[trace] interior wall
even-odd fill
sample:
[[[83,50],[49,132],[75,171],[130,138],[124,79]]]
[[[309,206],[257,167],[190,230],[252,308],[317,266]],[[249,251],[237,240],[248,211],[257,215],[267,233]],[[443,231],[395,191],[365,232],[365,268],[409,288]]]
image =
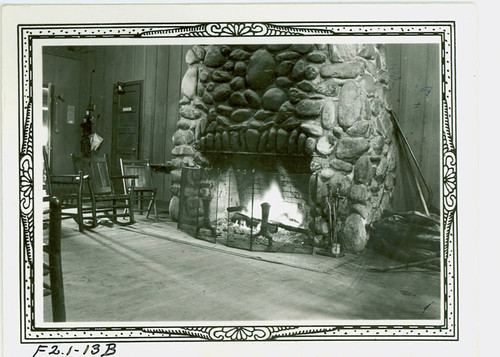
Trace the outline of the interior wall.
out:
[[[71,153],[79,151],[79,127],[80,119],[79,84],[81,65],[81,58],[80,53],[63,48],[45,47],[43,51],[43,71],[42,78],[44,85],[51,83],[55,88],[53,105],[52,108],[53,112],[51,120],[51,162],[53,174],[69,174],[73,172],[71,161]],[[74,110],[73,115],[71,106]]]
[[[153,163],[164,163],[172,158],[172,137],[178,117],[178,104],[180,97],[181,74],[185,71],[184,58],[187,46],[96,46],[85,49],[82,55],[82,62],[80,94],[80,100],[83,104],[80,114],[81,119],[89,102],[90,90],[90,74],[93,69],[92,102],[96,107],[96,114],[101,114],[94,129],[104,140],[98,154],[111,154],[112,134],[113,84],[119,82],[143,81],[141,124],[139,158],[148,159]],[[170,176],[156,172],[153,177],[154,183],[158,190],[158,200],[166,202],[170,201]]]
[[[421,168],[423,174],[433,194],[427,206],[438,208],[440,200],[440,141],[441,137],[440,124],[440,53],[438,44],[390,44],[386,46],[387,65],[390,77],[388,101],[396,113],[401,127]],[[423,206],[417,192],[414,180],[404,165],[404,160],[400,157],[397,176],[397,181],[394,192],[393,201],[394,211],[416,210],[423,212]]]

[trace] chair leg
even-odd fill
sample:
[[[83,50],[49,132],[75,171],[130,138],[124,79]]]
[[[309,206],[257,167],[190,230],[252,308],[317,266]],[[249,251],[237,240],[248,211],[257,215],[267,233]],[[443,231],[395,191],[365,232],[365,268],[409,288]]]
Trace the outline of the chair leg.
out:
[[[129,223],[131,224],[135,223],[134,214],[134,201],[136,192],[132,188],[130,192],[129,193],[128,203],[129,217]]]
[[[123,212],[124,215],[128,213],[129,211],[128,207],[124,209]],[[126,192],[124,193],[131,193],[128,191]]]
[[[81,189],[79,189],[77,201],[77,223],[79,227],[79,231],[82,232],[84,231],[83,212],[82,194]]]
[[[134,215],[133,204],[133,198],[129,199],[129,214],[130,224],[135,223]]]
[[[92,214],[92,227],[97,227],[98,223],[97,214],[97,204],[95,200],[92,200],[91,204]]]
[[[140,192],[138,194],[139,208],[139,212],[142,216],[143,212],[144,195],[144,192]]]
[[[159,222],[158,214],[157,209],[156,202],[155,200],[153,204],[155,213],[155,218],[156,222]]]
[[[158,216],[156,204],[156,192],[153,192],[151,195],[151,199],[149,203],[146,218],[148,218],[152,207],[153,209],[154,207],[155,215],[155,219],[157,223],[159,221]]]
[[[79,232],[84,232],[84,227],[83,218],[82,209],[79,204],[79,206],[77,209],[77,215],[76,220],[79,228]]]
[[[153,203],[154,197],[152,197],[148,205],[148,207],[146,215],[146,219],[150,217],[149,216]]]
[[[128,214],[128,221],[126,216],[123,216],[121,220],[119,220],[117,215],[118,215],[116,207],[116,200],[113,200],[113,211],[114,213],[112,217],[113,222],[119,225],[123,226],[127,226],[131,224],[135,223],[134,212],[134,199],[133,195],[129,195],[129,197],[128,198],[120,199],[119,201],[120,203],[124,202],[126,205],[125,209],[123,210],[123,214]]]
[[[56,199],[51,199],[50,206],[49,241],[49,249],[50,283],[52,298],[53,322],[65,322],[66,320],[65,304],[63,278],[61,256],[61,207],[60,202]]]

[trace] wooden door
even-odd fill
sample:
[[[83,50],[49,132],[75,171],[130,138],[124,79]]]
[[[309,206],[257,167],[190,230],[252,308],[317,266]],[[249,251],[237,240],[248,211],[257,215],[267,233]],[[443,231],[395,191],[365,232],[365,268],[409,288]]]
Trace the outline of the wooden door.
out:
[[[44,132],[44,145],[49,139],[49,152],[51,172],[56,175],[67,174],[72,174],[73,170],[71,158],[71,153],[78,153],[80,150],[80,142],[79,125],[82,119],[79,115],[79,90],[78,86],[80,74],[80,68],[81,62],[74,53],[62,52],[60,56],[53,47],[54,54],[48,53],[48,49],[44,47],[43,62],[43,83],[52,83],[52,102],[49,108],[51,113],[49,114],[50,122],[46,128],[50,128],[50,133]],[[44,111],[44,115],[48,114],[48,111]],[[62,57],[67,55],[75,57]]]
[[[120,158],[127,159],[139,159],[140,137],[140,129],[142,105],[142,80],[137,82],[117,83],[113,85],[113,112],[112,145],[111,166],[112,174],[116,175],[120,173],[120,167],[119,162]]]

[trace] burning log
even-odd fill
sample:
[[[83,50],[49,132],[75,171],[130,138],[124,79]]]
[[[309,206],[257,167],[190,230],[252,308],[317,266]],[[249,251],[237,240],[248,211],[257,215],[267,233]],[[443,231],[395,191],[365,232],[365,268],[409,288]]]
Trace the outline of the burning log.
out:
[[[239,221],[243,221],[248,227],[255,228],[260,224],[261,224],[262,220],[258,218],[254,217],[253,218],[243,213],[239,212],[235,212],[231,217],[230,220],[234,223]],[[278,229],[277,223],[273,222],[268,222],[268,228],[271,233],[276,233]]]
[[[242,211],[247,207],[243,206],[230,206],[232,207],[228,207],[227,210],[229,213],[236,212],[240,212]]]
[[[234,214],[230,215],[230,221],[234,223],[242,221],[249,227],[255,228],[259,223],[260,225],[261,220],[257,218],[253,218],[241,212],[235,212]]]
[[[299,227],[292,226],[279,222],[268,220],[268,228],[271,233],[276,233],[279,227],[285,230],[298,233],[308,234],[309,230]],[[234,223],[238,221],[244,221],[247,226],[254,228],[261,224],[261,219],[254,217],[252,218],[245,214],[240,212],[236,212],[231,215],[230,220]]]
[[[293,232],[307,234],[309,231],[306,229],[299,227],[291,226],[280,222],[270,221],[268,222],[271,224],[273,224],[280,228]]]

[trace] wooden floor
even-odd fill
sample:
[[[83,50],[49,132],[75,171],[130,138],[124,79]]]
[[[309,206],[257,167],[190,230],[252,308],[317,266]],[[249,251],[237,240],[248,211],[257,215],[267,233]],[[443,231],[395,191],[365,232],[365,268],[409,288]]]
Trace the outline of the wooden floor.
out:
[[[294,320],[373,319],[438,319],[440,315],[440,273],[417,269],[380,273],[366,271],[368,266],[382,266],[395,263],[368,251],[360,255],[349,255],[337,259],[316,255],[250,252],[197,240],[176,229],[176,225],[163,215],[159,224],[138,215],[139,222],[130,227],[100,226],[93,230],[80,234],[74,221],[63,221],[62,252],[67,321],[205,321]],[[48,296],[45,300],[45,320],[51,321],[50,301]]]

